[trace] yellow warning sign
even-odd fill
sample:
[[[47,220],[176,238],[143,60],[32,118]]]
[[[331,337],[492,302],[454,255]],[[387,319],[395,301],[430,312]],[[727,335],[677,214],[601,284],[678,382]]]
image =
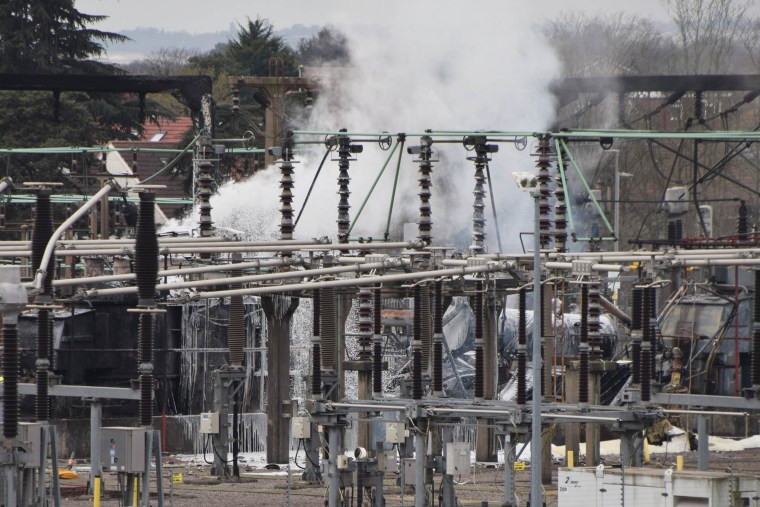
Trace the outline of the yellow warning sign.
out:
[[[525,463],[521,462],[515,462],[514,465],[514,470],[517,471],[524,471],[525,469]]]
[[[173,473],[172,476],[172,482],[175,483],[182,483],[183,481],[183,474],[181,473]]]

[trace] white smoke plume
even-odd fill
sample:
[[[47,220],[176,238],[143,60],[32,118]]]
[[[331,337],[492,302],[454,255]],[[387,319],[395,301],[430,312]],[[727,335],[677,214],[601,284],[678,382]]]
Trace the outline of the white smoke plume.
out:
[[[326,3],[326,8],[338,6],[333,24],[347,35],[353,64],[347,74],[323,86],[310,120],[311,128],[335,131],[344,127],[350,132],[422,133],[425,129],[444,130],[515,130],[531,132],[546,129],[553,120],[553,99],[546,89],[560,69],[555,56],[532,23],[536,19],[529,4],[498,2],[457,3],[426,1],[398,2]],[[474,179],[474,166],[461,144],[433,144],[437,161],[433,170],[432,214],[434,245],[453,245],[463,250],[470,244]],[[212,200],[214,223],[245,231],[255,238],[277,238],[279,219],[279,170],[272,166],[244,182],[226,184]],[[510,171],[535,171],[531,149],[533,139],[528,137],[529,149],[519,152],[510,144],[501,144],[490,165],[504,249],[514,253],[519,247],[518,232],[532,230],[532,204],[530,198],[515,187]],[[327,160],[294,236],[298,238],[337,234],[337,163]],[[401,239],[401,223],[418,221],[417,165],[404,149],[393,216],[392,239]],[[351,235],[383,237],[396,163],[394,156]],[[355,214],[388,154],[367,142],[363,151],[351,165],[351,219]],[[299,152],[295,176],[295,209],[298,213],[324,150],[311,146]],[[497,250],[489,195],[486,210],[489,251]],[[409,136],[406,146],[419,144],[419,137]],[[374,19],[389,20],[380,25],[372,25]]]

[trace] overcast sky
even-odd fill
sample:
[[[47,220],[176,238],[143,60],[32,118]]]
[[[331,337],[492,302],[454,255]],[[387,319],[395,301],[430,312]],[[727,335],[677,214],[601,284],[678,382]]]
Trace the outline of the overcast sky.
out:
[[[144,27],[152,27],[175,31],[184,30],[193,33],[213,32],[227,30],[232,22],[243,23],[249,17],[253,19],[258,15],[269,20],[275,28],[286,28],[295,24],[312,25],[323,25],[342,22],[371,23],[383,24],[393,17],[392,11],[404,8],[405,3],[413,0],[384,0],[378,3],[362,0],[217,0],[210,2],[195,0],[76,0],[76,7],[84,13],[108,15],[110,19],[97,25],[99,29],[114,31]],[[665,0],[639,0],[633,1],[607,0],[531,0],[538,21],[555,17],[554,11],[581,10],[594,13],[625,11],[663,21],[669,19]],[[458,9],[482,9],[486,17],[494,14],[507,15],[513,0],[479,0],[467,2],[448,0],[441,0],[436,4],[442,9],[451,10],[454,16]]]

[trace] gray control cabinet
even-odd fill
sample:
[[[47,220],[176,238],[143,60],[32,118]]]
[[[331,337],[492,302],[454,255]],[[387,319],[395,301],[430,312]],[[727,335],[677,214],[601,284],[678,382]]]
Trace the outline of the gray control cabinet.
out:
[[[101,431],[101,462],[104,470],[117,472],[136,473],[142,473],[145,469],[145,440],[146,432],[145,428],[123,427],[104,427]]]
[[[18,428],[19,429],[18,436],[22,446],[25,450],[23,466],[29,468],[36,468],[40,466],[41,442],[41,429],[44,424],[37,422],[20,422]]]

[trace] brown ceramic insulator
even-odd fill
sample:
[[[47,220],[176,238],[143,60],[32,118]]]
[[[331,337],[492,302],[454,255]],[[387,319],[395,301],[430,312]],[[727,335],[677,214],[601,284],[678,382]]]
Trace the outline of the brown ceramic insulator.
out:
[[[320,329],[322,364],[322,368],[327,370],[337,371],[337,354],[338,340],[337,317],[337,299],[336,290],[330,287],[321,289],[320,304],[321,302],[320,319]]]
[[[18,384],[20,364],[19,345],[17,330],[16,326],[12,324],[3,324],[2,331],[3,329],[2,373],[4,378],[3,385],[3,436],[7,439],[17,438],[18,432],[19,410]],[[45,375],[47,378],[47,371]]]

